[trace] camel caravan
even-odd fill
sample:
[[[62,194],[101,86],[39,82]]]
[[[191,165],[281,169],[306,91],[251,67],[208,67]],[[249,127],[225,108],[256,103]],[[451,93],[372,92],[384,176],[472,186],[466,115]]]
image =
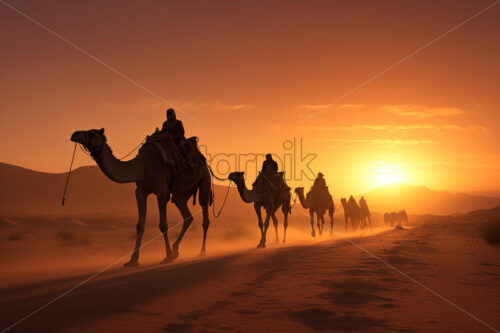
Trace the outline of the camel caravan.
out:
[[[388,212],[384,213],[384,222],[385,226],[389,226],[390,225],[391,227],[398,226],[408,225],[408,217],[405,209],[401,211],[397,212]]]
[[[203,237],[200,256],[205,256],[207,235],[210,223],[209,216],[209,208],[213,203],[213,173],[205,158],[198,148],[198,137],[186,138],[182,122],[178,120],[173,109],[167,109],[166,118],[161,130],[157,129],[152,135],[148,136],[135,157],[127,161],[115,157],[108,143],[103,129],[94,129],[74,132],[70,139],[87,151],[107,177],[116,183],[136,183],[135,197],[137,202],[138,216],[136,242],[130,259],[124,266],[139,266],[139,256],[144,232],[147,207],[147,197],[153,193],[157,198],[159,214],[159,227],[164,239],[166,251],[164,262],[172,262],[178,257],[180,244],[194,218],[188,207],[188,202],[191,198],[196,206],[196,195],[203,215]],[[275,229],[275,242],[279,243],[277,211],[281,208],[284,219],[283,243],[285,242],[288,223],[288,216],[291,212],[291,188],[286,184],[284,172],[278,172],[278,165],[272,158],[271,154],[267,154],[261,170],[251,189],[246,188],[244,172],[230,172],[228,179],[236,184],[240,197],[244,202],[253,204],[261,234],[258,248],[265,248],[267,231],[272,219]],[[312,237],[316,237],[315,222],[320,236],[323,232],[326,212],[330,218],[330,236],[333,232],[335,205],[322,173],[319,173],[309,192],[304,195],[304,187],[296,187],[295,192],[303,208],[309,211]],[[348,200],[342,198],[341,202],[344,210],[345,228],[354,230],[366,228],[368,223],[372,227],[370,213],[365,199],[361,198],[358,204],[352,195]],[[181,231],[172,246],[169,241],[166,208],[169,201],[175,204],[183,218]],[[388,219],[385,221],[396,221],[396,219]],[[264,208],[265,217],[261,216]]]
[[[371,230],[372,228],[371,216],[366,200],[362,196],[358,204],[351,194],[349,201],[344,198],[341,199],[341,203],[343,207],[344,213],[345,226],[345,230],[348,231],[350,226],[351,230],[355,231],[359,228],[364,230],[367,226],[367,222],[368,220]]]

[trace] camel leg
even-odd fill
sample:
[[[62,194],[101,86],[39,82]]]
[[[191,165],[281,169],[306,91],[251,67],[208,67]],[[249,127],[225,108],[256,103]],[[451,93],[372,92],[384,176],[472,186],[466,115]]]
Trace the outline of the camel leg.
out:
[[[257,248],[261,247],[263,238],[264,238],[263,225],[264,225],[263,223],[261,211],[261,207],[257,205],[254,205],[254,209],[258,218],[258,225],[260,229],[261,233],[261,239],[259,244],[257,247]]]
[[[173,261],[171,249],[169,242],[168,235],[168,225],[166,219],[166,215],[167,197],[162,195],[157,195],[158,206],[159,210],[159,228],[163,235],[164,240],[166,248],[166,257],[163,262],[169,262]]]
[[[345,230],[347,233],[348,227],[348,217],[344,216],[345,222]]]
[[[322,213],[320,216],[321,229],[320,233],[321,235],[324,228],[324,216]]]
[[[266,247],[266,237],[268,228],[270,223],[269,222],[270,219],[273,214],[271,211],[266,209],[266,218],[264,222],[264,229],[262,235],[261,244],[260,242],[259,247],[264,248]]]
[[[179,253],[178,252],[179,245],[184,236],[185,233],[189,227],[193,220],[193,218],[187,206],[187,205],[186,201],[184,201],[180,203],[176,202],[175,203],[179,210],[183,218],[183,224],[182,229],[172,247],[172,251],[173,257],[174,259],[178,257]]]
[[[132,253],[130,261],[124,264],[124,266],[138,266],[139,253],[142,237],[144,233],[145,227],[145,222],[147,206],[147,194],[136,188],[135,194],[138,207],[138,222],[136,227],[137,233],[136,243],[135,245],[134,252]]]
[[[203,242],[202,247],[200,252],[200,256],[205,256],[206,254],[206,239],[208,230],[210,223],[209,217],[208,204],[204,205],[203,204],[202,210],[203,208],[203,229],[204,233],[203,238]]]
[[[209,207],[211,188],[211,181],[209,175],[205,180],[201,182],[199,190],[199,203],[202,207],[203,221],[203,232],[204,230],[202,249],[201,247],[200,256],[206,256],[206,241],[208,230],[210,225],[209,214]]]
[[[272,218],[275,229],[276,239],[275,238],[275,243],[279,243],[278,228],[278,220],[276,216],[274,215],[276,214],[272,214],[271,217]]]
[[[284,221],[284,228],[283,243],[287,242],[286,241],[286,234],[288,223],[288,219],[289,207],[283,207]]]
[[[328,211],[329,217],[330,217],[331,225],[330,234],[331,236],[333,235],[333,231],[334,219],[333,221],[334,210],[333,206],[331,206]]]
[[[309,210],[310,219],[311,229],[312,227],[311,236],[314,237],[316,236],[314,225],[314,212],[311,208],[311,210]]]
[[[370,225],[370,231],[373,231],[372,223],[371,218],[372,217],[368,216],[368,220]]]
[[[320,235],[322,235],[322,232],[320,220],[321,219],[320,217],[320,213],[317,212],[316,215],[317,227]]]

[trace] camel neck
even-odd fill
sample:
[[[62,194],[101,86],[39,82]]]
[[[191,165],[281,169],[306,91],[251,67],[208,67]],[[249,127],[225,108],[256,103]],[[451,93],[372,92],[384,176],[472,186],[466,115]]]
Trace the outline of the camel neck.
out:
[[[257,195],[254,190],[248,190],[244,181],[236,183],[238,191],[242,200],[247,203],[252,203],[257,201]]]
[[[306,209],[310,208],[310,206],[308,200],[306,200],[305,196],[303,191],[299,191],[297,194],[302,205],[304,209]]]
[[[91,154],[101,170],[109,179],[119,183],[127,183],[136,182],[142,180],[144,175],[143,166],[141,163],[140,152],[134,159],[127,161],[121,161],[114,156],[109,146],[106,142],[103,146],[95,150],[91,151]]]

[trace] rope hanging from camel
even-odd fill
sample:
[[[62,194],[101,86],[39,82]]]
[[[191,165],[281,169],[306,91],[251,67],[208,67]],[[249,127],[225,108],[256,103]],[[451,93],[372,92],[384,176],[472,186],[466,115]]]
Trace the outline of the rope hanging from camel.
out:
[[[124,156],[120,158],[119,159],[119,160],[123,160],[124,159],[130,155],[139,148],[146,143],[148,136],[146,136],[134,149]]]
[[[68,185],[74,159],[76,152],[77,145],[79,146],[82,151],[83,152],[87,155],[91,156],[92,158],[90,151],[84,146],[80,143],[75,143],[74,149],[73,153],[70,166],[63,193],[62,202],[61,200],[61,205],[64,206],[66,200],[65,196],[66,196],[67,187]],[[143,145],[147,140],[147,135],[136,147],[127,154],[119,159],[119,160],[123,160]]]
[[[72,166],[74,161],[74,159],[76,152],[77,144],[75,141],[74,149],[71,161],[70,166],[67,177],[63,193],[61,205],[64,206],[65,202],[65,197],[67,188],[69,181],[70,175],[72,170]]]
[[[294,199],[291,200],[293,200],[293,204],[291,205],[290,210],[295,206],[297,199],[298,195],[296,194]]]
[[[231,184],[231,180],[228,178],[220,178],[216,176],[210,166],[207,163],[207,166],[211,174],[211,187],[213,202],[212,206],[213,214],[215,218],[219,218],[220,215],[226,203],[228,196]],[[229,182],[225,196],[225,197],[221,206],[217,214],[215,212],[215,199],[214,182],[214,178],[218,179],[220,181],[224,181],[229,180]]]
[[[130,155],[139,148],[146,143],[148,136],[146,136],[140,143],[127,154],[124,156],[120,158],[118,158],[118,160],[122,160],[129,156]],[[91,154],[89,150],[84,146],[80,143],[79,145],[81,150],[87,155],[91,156]]]

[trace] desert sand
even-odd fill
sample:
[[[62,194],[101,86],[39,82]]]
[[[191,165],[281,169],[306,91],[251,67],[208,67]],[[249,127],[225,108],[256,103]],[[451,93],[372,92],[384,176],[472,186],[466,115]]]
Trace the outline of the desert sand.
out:
[[[244,218],[228,215],[220,220],[212,219],[207,258],[195,258],[201,244],[201,228],[198,216],[181,247],[181,257],[174,264],[159,264],[164,256],[163,242],[154,221],[149,221],[145,241],[154,239],[142,249],[140,268],[122,268],[133,245],[135,219],[131,217],[90,216],[74,217],[45,217],[40,228],[40,217],[2,218],[3,233],[12,239],[1,243],[2,263],[0,293],[1,329],[5,329],[49,302],[53,302],[8,330],[14,332],[156,332],[160,331],[183,332],[302,332],[306,331],[447,332],[490,332],[500,328],[500,248],[485,242],[478,236],[477,217],[411,217],[409,226],[404,229],[386,229],[379,225],[373,232],[344,233],[342,220],[336,220],[333,239],[327,234],[311,239],[307,217],[297,212],[291,218],[287,245],[275,244],[272,225],[268,232],[268,249],[254,249],[258,242],[258,231],[254,217],[250,214]],[[112,267],[94,277],[95,273],[113,263]]]

